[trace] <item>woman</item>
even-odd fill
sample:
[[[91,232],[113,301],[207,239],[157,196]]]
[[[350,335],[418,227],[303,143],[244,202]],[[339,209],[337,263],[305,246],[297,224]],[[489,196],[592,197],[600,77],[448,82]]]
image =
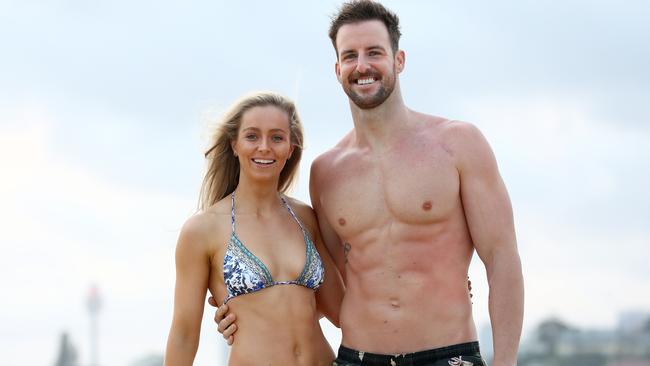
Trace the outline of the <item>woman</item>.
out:
[[[314,214],[308,205],[283,195],[293,181],[302,153],[302,128],[294,103],[274,93],[258,93],[239,100],[227,113],[215,134],[213,147],[207,151],[208,169],[201,189],[199,213],[188,219],[181,230],[176,251],[176,283],[173,321],[168,339],[165,366],[191,365],[197,349],[206,290],[216,299],[222,299],[238,315],[239,331],[230,353],[229,365],[331,365],[334,355],[322,332],[318,321],[321,313],[338,327],[338,312],[343,294],[342,280],[322,242]]]

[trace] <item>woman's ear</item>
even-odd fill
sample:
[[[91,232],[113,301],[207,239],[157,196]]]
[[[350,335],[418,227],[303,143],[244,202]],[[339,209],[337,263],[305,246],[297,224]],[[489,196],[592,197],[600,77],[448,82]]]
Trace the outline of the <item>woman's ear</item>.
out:
[[[231,141],[231,148],[233,152],[233,154],[235,157],[239,157],[238,156],[236,149],[236,141],[232,140],[234,141]]]

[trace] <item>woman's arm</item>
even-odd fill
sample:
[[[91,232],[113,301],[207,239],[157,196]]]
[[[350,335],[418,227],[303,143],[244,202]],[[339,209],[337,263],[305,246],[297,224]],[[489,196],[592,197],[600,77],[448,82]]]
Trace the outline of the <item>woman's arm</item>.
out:
[[[176,279],[173,318],[166,349],[165,360],[165,366],[191,366],[198,347],[201,323],[210,271],[210,258],[207,252],[205,228],[200,217],[194,216],[187,221],[181,231],[176,249]]]

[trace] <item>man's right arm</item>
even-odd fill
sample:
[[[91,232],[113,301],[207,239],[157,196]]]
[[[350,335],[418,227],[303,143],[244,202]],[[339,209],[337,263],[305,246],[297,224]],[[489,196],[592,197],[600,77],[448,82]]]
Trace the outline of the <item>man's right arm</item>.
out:
[[[312,164],[310,172],[310,180],[309,184],[311,203],[316,216],[323,241],[334,262],[345,282],[345,256],[342,247],[342,242],[328,221],[324,212],[321,202],[320,196],[321,192],[324,157],[320,155]]]

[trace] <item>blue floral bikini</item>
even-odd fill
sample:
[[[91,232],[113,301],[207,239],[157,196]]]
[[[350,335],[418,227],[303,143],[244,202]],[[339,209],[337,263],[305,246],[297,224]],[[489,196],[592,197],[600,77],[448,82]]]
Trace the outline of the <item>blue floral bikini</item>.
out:
[[[306,230],[284,198],[280,197],[283,204],[302,230],[306,247],[306,261],[302,271],[297,279],[289,281],[274,281],[269,270],[262,261],[249,251],[237,236],[235,230],[235,204],[233,191],[231,198],[231,219],[232,231],[224,258],[224,277],[227,293],[224,303],[237,296],[255,292],[273,286],[291,284],[300,285],[315,290],[324,282],[324,270],[321,259]]]

